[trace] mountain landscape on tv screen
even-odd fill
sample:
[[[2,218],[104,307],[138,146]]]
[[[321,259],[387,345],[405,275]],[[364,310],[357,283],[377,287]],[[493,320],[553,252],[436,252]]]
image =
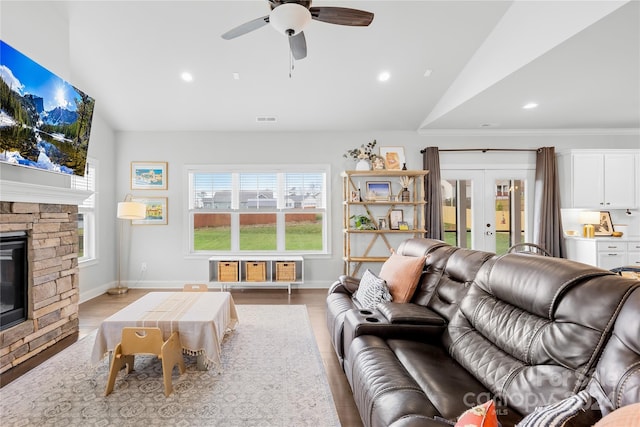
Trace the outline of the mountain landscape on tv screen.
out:
[[[69,174],[84,176],[86,160],[95,101],[89,96],[0,40],[0,161]]]

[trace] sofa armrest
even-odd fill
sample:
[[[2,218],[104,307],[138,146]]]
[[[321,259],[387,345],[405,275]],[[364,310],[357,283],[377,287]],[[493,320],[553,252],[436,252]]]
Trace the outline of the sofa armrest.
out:
[[[400,303],[387,302],[383,303],[380,303],[377,308],[386,319],[392,324],[430,325],[439,325],[443,326],[447,323],[445,319],[437,313],[426,307],[411,303]]]
[[[357,291],[360,281],[360,279],[355,277],[345,275],[341,275],[336,282],[334,282],[328,291],[328,294],[337,293],[343,293],[351,295]]]
[[[343,349],[345,357],[348,353],[348,349],[354,339],[362,335],[373,335],[385,339],[408,339],[420,341],[439,341],[446,326],[443,324],[417,324],[401,323],[391,324],[382,314],[379,310],[371,309],[354,309],[348,311],[345,316],[344,322],[343,339]]]

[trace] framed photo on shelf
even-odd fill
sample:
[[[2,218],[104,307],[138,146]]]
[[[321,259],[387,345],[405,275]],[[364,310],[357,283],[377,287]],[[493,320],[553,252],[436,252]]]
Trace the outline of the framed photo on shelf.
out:
[[[133,225],[168,225],[168,210],[167,197],[132,197],[133,201],[142,203],[146,205],[146,217],[142,220],[132,220]]]
[[[378,230],[382,230],[387,229],[387,218],[385,217],[378,217],[377,220],[378,226]]]
[[[353,190],[350,192],[350,196],[349,201],[352,202],[359,202],[361,201],[360,194],[359,190]]]
[[[406,161],[405,159],[404,148],[400,146],[387,146],[385,147],[380,147],[380,155],[385,161],[385,168],[389,170],[401,170]]]
[[[389,228],[392,230],[399,230],[400,228],[400,223],[403,222],[403,210],[399,209],[393,209],[390,211],[389,220]]]
[[[167,190],[168,186],[167,168],[168,164],[167,162],[131,162],[131,169],[130,184],[132,190]]]
[[[610,212],[606,211],[600,211],[600,223],[595,225],[595,236],[611,236],[614,230],[611,217]]]
[[[409,226],[407,222],[403,221],[398,222],[399,230],[409,230]]]
[[[366,181],[367,201],[389,201],[391,197],[391,183],[388,181]]]

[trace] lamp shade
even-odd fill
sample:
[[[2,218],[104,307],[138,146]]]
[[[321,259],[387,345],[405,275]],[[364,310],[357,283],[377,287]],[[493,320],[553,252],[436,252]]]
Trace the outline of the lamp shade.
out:
[[[312,19],[310,11],[305,7],[296,3],[284,3],[274,8],[269,15],[269,21],[273,28],[281,34],[289,36],[295,35],[301,32],[303,29]]]
[[[117,218],[121,219],[136,220],[140,220],[146,218],[146,205],[142,203],[129,201],[119,202],[117,206]]]
[[[586,211],[584,212],[580,212],[579,217],[579,223],[582,224],[599,224],[600,222],[600,213],[597,211]]]

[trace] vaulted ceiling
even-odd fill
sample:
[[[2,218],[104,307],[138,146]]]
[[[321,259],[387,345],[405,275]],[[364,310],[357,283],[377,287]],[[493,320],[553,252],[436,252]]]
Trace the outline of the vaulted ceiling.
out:
[[[58,2],[58,11],[68,20],[73,83],[95,98],[107,120],[117,130],[322,131],[381,130],[414,130],[424,132],[444,130],[513,129],[640,128],[640,13],[638,1],[358,1],[316,0],[313,6],[341,6],[368,10],[376,15],[370,27],[348,27],[312,21],[305,29],[309,57],[295,62],[291,71],[287,38],[267,26],[232,40],[222,40],[221,34],[242,23],[269,13],[267,0],[233,1],[80,1]],[[187,84],[179,77],[186,70],[194,76]],[[386,83],[377,80],[382,70],[391,73]],[[533,109],[521,108],[532,101],[539,105]]]

